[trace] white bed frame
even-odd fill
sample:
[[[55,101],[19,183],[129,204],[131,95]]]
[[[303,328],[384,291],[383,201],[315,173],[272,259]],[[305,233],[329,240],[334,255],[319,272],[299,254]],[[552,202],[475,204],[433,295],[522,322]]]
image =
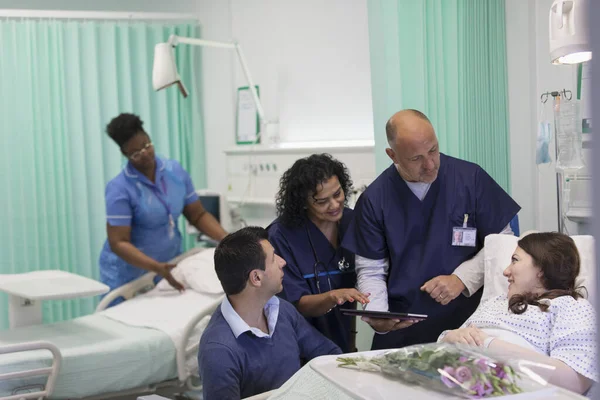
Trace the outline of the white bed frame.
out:
[[[201,324],[207,325],[216,307],[200,312],[189,321],[185,328],[180,342],[176,347],[176,357],[178,378],[142,387],[134,388],[118,392],[108,393],[85,398],[85,400],[101,400],[105,399],[124,400],[136,400],[139,396],[149,394],[157,394],[163,396],[167,396],[184,393],[188,391],[198,391],[202,389],[199,377],[188,373],[186,366],[187,357],[197,353],[199,343],[186,352],[186,346],[190,336],[196,325]],[[30,393],[16,394],[6,397],[0,397],[0,400],[24,400],[49,398],[52,394],[60,369],[62,358],[60,350],[50,342],[38,341],[5,346],[0,346],[0,354],[12,353],[45,349],[52,353],[53,359],[51,367],[0,374],[0,381],[12,379],[40,376],[48,376],[46,384],[40,391]],[[96,312],[102,311],[115,299],[121,297],[127,300],[154,287],[155,273],[149,272],[139,278],[112,291],[105,296],[96,308]],[[202,248],[195,248],[175,258],[170,262],[176,264],[185,258],[202,251]],[[22,390],[31,389],[27,387]]]
[[[47,350],[51,352],[53,357],[53,361],[51,367],[0,374],[0,381],[27,377],[48,376],[46,385],[38,391],[20,395],[16,394],[9,396],[1,397],[2,400],[40,399],[49,397],[53,390],[56,382],[62,361],[62,356],[59,349],[50,342],[40,341],[3,346],[0,347],[0,354],[4,354],[40,350]],[[27,387],[26,389],[30,389],[33,387]]]

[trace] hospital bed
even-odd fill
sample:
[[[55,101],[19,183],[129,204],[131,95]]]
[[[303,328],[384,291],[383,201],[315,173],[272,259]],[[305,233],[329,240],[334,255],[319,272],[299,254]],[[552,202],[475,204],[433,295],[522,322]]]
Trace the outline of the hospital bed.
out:
[[[370,373],[337,367],[336,356],[323,356],[312,360],[287,381],[283,386],[269,395],[268,400],[293,399],[324,398],[342,400],[358,399],[365,400],[380,400],[396,398],[440,400],[450,398],[448,395],[430,391],[425,388],[405,384],[398,380],[394,380],[377,373]],[[485,270],[485,283],[482,301],[508,293],[508,283],[502,273],[509,264],[519,238],[511,235],[491,235],[486,238],[484,250]],[[590,236],[572,236],[579,251],[581,260],[581,270],[575,285],[586,287],[588,300],[594,305],[596,297],[594,239]],[[541,391],[494,398],[510,400],[529,399],[559,399],[566,400],[587,398],[557,387],[549,386]],[[353,353],[352,356],[367,356],[374,355],[380,351]]]
[[[172,273],[188,288],[181,294],[174,290],[163,280],[155,286],[153,282],[155,275],[150,273],[108,294],[100,303],[95,313],[68,321],[51,324],[22,327],[7,331],[0,331],[0,400],[23,399],[135,399],[140,395],[153,393],[167,396],[201,388],[197,368],[197,355],[200,336],[210,317],[223,298],[222,289],[214,271],[211,249],[196,249],[172,261],[178,264]],[[116,306],[105,309],[116,297],[122,297],[128,300]]]

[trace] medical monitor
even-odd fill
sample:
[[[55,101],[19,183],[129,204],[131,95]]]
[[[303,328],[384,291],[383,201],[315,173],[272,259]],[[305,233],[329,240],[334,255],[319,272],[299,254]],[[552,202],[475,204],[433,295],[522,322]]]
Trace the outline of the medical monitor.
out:
[[[220,211],[220,195],[216,194],[203,194],[198,196],[205,210],[214,216],[217,221],[221,222]]]
[[[221,203],[222,199],[219,193],[217,192],[205,189],[201,189],[196,191],[205,210],[214,216],[217,221],[221,223],[221,211],[223,207]],[[190,235],[197,235],[197,241],[202,242],[207,245],[212,246],[217,244],[207,236],[199,233],[194,226],[190,225],[186,219],[186,232]]]

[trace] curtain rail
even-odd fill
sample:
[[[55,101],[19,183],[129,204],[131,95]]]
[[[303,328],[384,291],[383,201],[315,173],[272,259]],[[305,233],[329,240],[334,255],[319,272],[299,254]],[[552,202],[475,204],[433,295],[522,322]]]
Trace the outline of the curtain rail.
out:
[[[0,9],[0,18],[21,18],[44,19],[60,19],[103,20],[141,20],[172,21],[198,21],[199,17],[193,14],[177,13],[143,12],[114,12],[92,11],[74,11],[52,10],[5,9]]]

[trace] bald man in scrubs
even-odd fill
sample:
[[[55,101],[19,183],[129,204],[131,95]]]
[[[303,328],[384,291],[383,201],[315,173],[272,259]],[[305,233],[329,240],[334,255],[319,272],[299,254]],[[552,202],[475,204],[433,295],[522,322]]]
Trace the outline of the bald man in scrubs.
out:
[[[385,152],[393,162],[364,192],[357,203],[354,216],[341,245],[356,254],[357,287],[359,291],[371,294],[367,310],[428,314],[427,320],[419,322],[384,319],[363,318],[376,332],[373,341],[372,349],[396,348],[419,343],[435,342],[442,331],[459,327],[475,310],[480,301],[483,282],[483,246],[485,237],[490,234],[501,233],[512,234],[509,223],[521,208],[479,165],[440,153],[438,141],[434,128],[428,118],[418,110],[402,110],[391,117],[385,126],[389,147]]]

